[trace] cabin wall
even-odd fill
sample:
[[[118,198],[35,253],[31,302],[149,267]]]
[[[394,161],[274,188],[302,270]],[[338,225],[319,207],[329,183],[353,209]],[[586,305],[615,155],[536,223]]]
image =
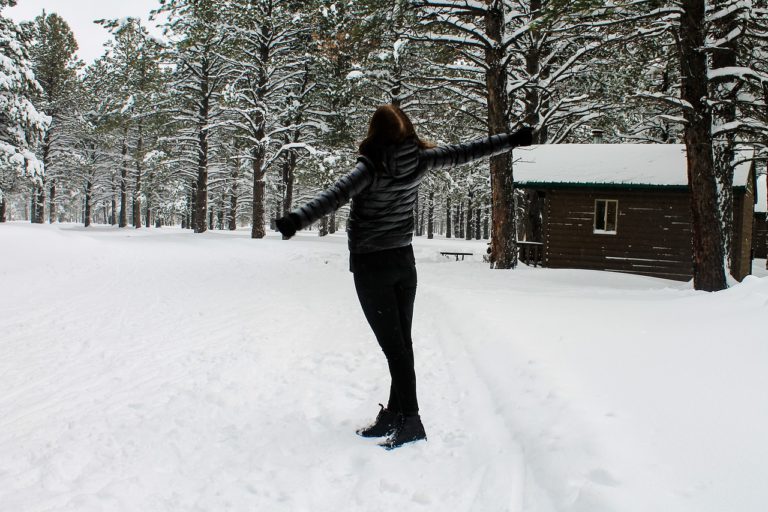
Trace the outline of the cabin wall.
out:
[[[754,214],[753,232],[753,236],[754,258],[764,258],[768,257],[767,243],[768,233],[768,228],[766,220],[766,212],[759,212]]]
[[[735,191],[734,196],[734,230],[732,243],[734,246],[733,250],[734,258],[731,271],[732,276],[739,281],[743,280],[746,276],[751,274],[752,260],[752,244],[754,212],[754,191],[752,187],[748,186],[745,191]]]
[[[689,193],[683,190],[573,188],[545,190],[544,225],[544,266],[555,268],[576,268],[625,272],[677,280],[689,280],[692,276],[692,258]],[[618,200],[617,230],[615,234],[594,234],[595,204],[596,199]]]

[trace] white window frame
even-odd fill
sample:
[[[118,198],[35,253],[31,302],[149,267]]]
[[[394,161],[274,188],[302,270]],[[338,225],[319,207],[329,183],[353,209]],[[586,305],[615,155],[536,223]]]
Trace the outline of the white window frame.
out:
[[[616,235],[618,231],[618,221],[619,201],[614,199],[596,199],[594,205],[593,233],[597,234]],[[615,216],[614,223],[615,229],[611,230],[597,229],[598,202],[605,202],[603,225],[608,227],[608,211],[609,213],[608,203],[615,203]]]

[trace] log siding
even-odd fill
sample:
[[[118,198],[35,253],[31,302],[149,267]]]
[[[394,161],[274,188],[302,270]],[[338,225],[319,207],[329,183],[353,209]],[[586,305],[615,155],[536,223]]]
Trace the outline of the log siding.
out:
[[[764,212],[756,212],[754,215],[753,234],[754,246],[754,258],[766,258],[768,255],[767,245],[768,231],[768,224],[766,220],[767,214]]]
[[[545,189],[544,228],[544,266],[555,268],[578,268],[626,272],[678,280],[689,280],[692,275],[691,258],[690,204],[688,192],[684,189],[655,191],[650,189],[582,188],[574,189]],[[618,200],[616,233],[594,232],[596,200]]]

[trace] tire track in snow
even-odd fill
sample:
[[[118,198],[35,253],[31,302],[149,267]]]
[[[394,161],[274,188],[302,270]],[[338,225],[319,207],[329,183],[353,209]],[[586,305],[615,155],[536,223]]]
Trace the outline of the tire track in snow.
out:
[[[536,371],[536,362],[527,358],[524,351],[516,352],[519,345],[498,337],[503,331],[498,324],[506,325],[511,338],[516,323],[494,311],[483,311],[473,307],[471,292],[457,298],[452,289],[443,289],[440,285],[430,287],[423,292],[443,323],[434,328],[443,335],[440,343],[446,352],[461,353],[461,360],[452,360],[451,364],[457,380],[471,374],[474,392],[483,404],[476,411],[504,434],[504,441],[515,447],[518,457],[516,487],[519,493],[516,504],[510,510],[538,512],[608,512],[616,509],[595,491],[604,484],[592,476],[600,473],[595,465],[591,436],[551,385]],[[516,305],[514,294],[498,298],[501,311],[512,311]]]
[[[525,474],[525,463],[523,452],[494,404],[491,390],[472,361],[472,357],[464,345],[473,341],[461,338],[462,329],[456,329],[456,312],[440,295],[427,286],[420,288],[420,296],[416,303],[429,304],[430,310],[440,315],[428,315],[420,311],[416,314],[417,330],[414,337],[417,348],[417,373],[424,373],[432,385],[442,381],[441,386],[451,383],[453,397],[444,392],[436,399],[431,400],[441,408],[430,412],[441,425],[434,433],[434,437],[440,437],[449,449],[460,453],[473,466],[471,483],[461,506],[456,510],[481,511],[487,510],[517,512],[521,511]],[[435,361],[445,365],[436,369],[434,364],[424,364]],[[442,406],[446,401],[451,403],[448,407]]]

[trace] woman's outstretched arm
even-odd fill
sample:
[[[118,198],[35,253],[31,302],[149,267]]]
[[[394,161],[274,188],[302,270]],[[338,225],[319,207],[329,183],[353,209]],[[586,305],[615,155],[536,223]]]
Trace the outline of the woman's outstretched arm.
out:
[[[481,158],[498,155],[520,146],[527,146],[531,144],[533,129],[525,127],[514,133],[503,133],[465,143],[436,147],[425,150],[420,153],[420,168],[426,170],[448,168],[464,164]]]
[[[374,165],[368,158],[360,156],[354,170],[341,178],[333,185],[302,206],[293,210],[292,212],[276,221],[278,230],[287,238],[292,237],[297,231],[306,227],[328,214],[340,208],[353,197],[361,192],[373,182],[374,176]]]

